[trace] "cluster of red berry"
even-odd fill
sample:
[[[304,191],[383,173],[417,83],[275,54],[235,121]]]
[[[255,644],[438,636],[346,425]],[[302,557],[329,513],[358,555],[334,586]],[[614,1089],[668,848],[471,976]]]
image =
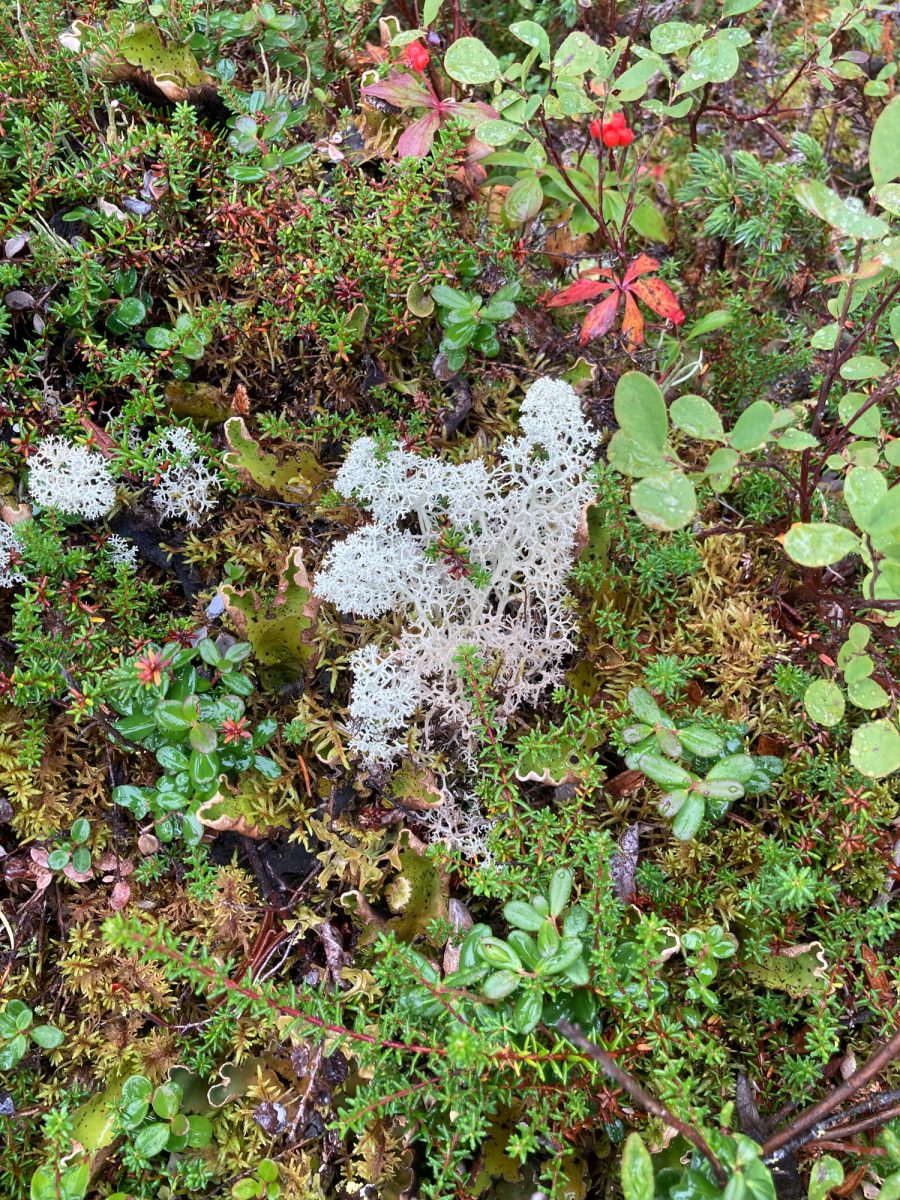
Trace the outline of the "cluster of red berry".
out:
[[[408,44],[405,48],[403,56],[408,66],[413,70],[417,72],[423,72],[430,62],[430,53],[420,40]]]
[[[627,127],[625,117],[622,112],[617,112],[610,117],[609,121],[605,122],[596,119],[590,123],[590,131],[593,137],[601,139],[605,147],[611,148],[630,145],[634,138],[634,132]]]

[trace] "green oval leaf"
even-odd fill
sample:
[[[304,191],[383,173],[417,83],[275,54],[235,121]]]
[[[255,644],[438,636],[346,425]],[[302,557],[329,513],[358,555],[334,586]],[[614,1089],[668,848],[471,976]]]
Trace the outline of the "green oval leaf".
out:
[[[900,732],[892,721],[884,719],[865,724],[854,731],[850,749],[850,758],[853,765],[861,774],[871,778],[883,778],[900,769]]]
[[[149,1159],[162,1152],[165,1148],[169,1138],[169,1125],[162,1123],[155,1123],[139,1131],[134,1140],[134,1148],[141,1157]]]
[[[545,918],[535,910],[530,904],[520,901],[510,901],[504,905],[503,913],[509,924],[519,929],[530,932],[539,932]]]
[[[543,202],[543,190],[536,174],[531,174],[516,181],[508,192],[503,205],[504,216],[511,225],[518,225],[535,217],[540,210]]]
[[[869,147],[869,163],[871,175],[876,187],[889,183],[900,176],[900,96],[893,99],[882,111],[876,121],[872,131]]]
[[[448,49],[444,58],[444,69],[452,80],[467,85],[477,85],[489,83],[498,77],[500,70],[499,63],[496,57],[478,38],[464,37],[456,40]]]
[[[651,1156],[639,1134],[631,1133],[626,1140],[621,1159],[621,1183],[625,1200],[654,1200],[654,1173]]]
[[[822,567],[834,564],[850,553],[859,552],[860,541],[856,534],[842,526],[827,522],[810,524],[795,523],[784,537],[784,550],[792,560],[802,566],[813,567]]]
[[[540,993],[530,992],[524,992],[517,1000],[513,1013],[513,1022],[517,1030],[522,1034],[530,1033],[537,1025],[541,1018],[543,1006],[543,998]]]
[[[534,21],[528,20],[512,22],[509,28],[510,34],[530,47],[539,50],[539,61],[543,64],[548,62],[550,58],[550,45],[548,35],[541,25]]]
[[[62,1044],[64,1040],[64,1035],[62,1031],[55,1026],[48,1024],[34,1027],[31,1033],[33,1039],[42,1049],[51,1050],[56,1048]]]
[[[692,436],[702,440],[725,441],[725,436],[721,418],[713,406],[703,397],[693,394],[687,394],[679,397],[671,404],[670,415],[673,425]]]
[[[690,522],[697,512],[697,501],[693,482],[680,471],[664,475],[647,477],[632,485],[630,498],[633,509],[644,524],[653,529],[664,531],[672,531],[682,528]]]
[[[561,868],[554,872],[549,888],[548,897],[551,917],[559,917],[569,901],[573,885],[573,874],[568,868]]]
[[[691,793],[681,806],[672,821],[672,832],[677,839],[685,841],[690,840],[697,834],[705,816],[705,803],[703,797],[695,793]]]
[[[489,976],[482,985],[482,991],[487,999],[496,1000],[502,999],[509,995],[518,988],[522,977],[509,970],[500,970]]]
[[[769,402],[761,400],[753,403],[741,414],[731,432],[728,439],[733,449],[742,452],[758,448],[766,441],[776,415],[775,410]]]
[[[620,377],[615,390],[614,413],[621,430],[638,442],[659,451],[664,448],[668,434],[668,416],[663,396],[656,382],[641,372],[629,371]]]
[[[808,714],[816,723],[826,727],[833,727],[842,720],[845,710],[844,697],[839,687],[830,680],[819,679],[812,682],[807,688],[804,695],[804,706]]]

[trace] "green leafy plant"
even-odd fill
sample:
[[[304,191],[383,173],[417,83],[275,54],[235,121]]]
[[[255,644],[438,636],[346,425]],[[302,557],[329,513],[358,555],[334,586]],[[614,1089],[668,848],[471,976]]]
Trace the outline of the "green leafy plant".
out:
[[[516,311],[515,301],[521,296],[521,289],[517,281],[502,286],[491,296],[487,303],[477,294],[463,292],[444,284],[435,285],[430,295],[439,307],[440,320],[445,332],[439,350],[446,356],[448,372],[455,374],[465,366],[469,350],[474,350],[490,358],[496,357],[500,349],[496,329],[497,325],[513,317]]]
[[[0,1012],[0,1070],[9,1071],[17,1065],[27,1053],[30,1041],[42,1050],[55,1050],[64,1042],[64,1034],[58,1027],[52,1024],[34,1025],[34,1013],[24,1002],[15,999],[9,1001]]]
[[[628,692],[628,704],[638,723],[624,726],[621,738],[629,748],[625,761],[629,768],[640,771],[666,792],[658,803],[662,815],[672,818],[672,832],[680,840],[689,840],[696,836],[705,819],[720,819],[734,801],[744,796],[763,794],[784,768],[781,760],[773,756],[757,756],[738,751],[741,739],[726,738],[697,723],[677,723],[664,713],[646,689],[635,687]],[[705,772],[701,775],[680,764],[681,759]]]
[[[513,929],[505,939],[497,938],[487,925],[475,926],[464,938],[460,951],[460,968],[442,981],[448,987],[477,985],[485,999],[494,1002],[510,1001],[512,1025],[522,1034],[531,1032],[541,1020],[554,1021],[564,1017],[591,1025],[596,1017],[596,1001],[585,988],[589,978],[586,935],[589,924],[587,913],[577,904],[569,904],[573,883],[572,872],[562,867],[554,873],[547,894],[535,894],[530,901],[508,901],[502,912]],[[428,960],[418,959],[427,986],[412,992],[408,1001],[426,1016],[439,1004],[427,987],[440,981]]]
[[[210,1144],[212,1137],[212,1124],[206,1116],[182,1113],[183,1091],[180,1085],[169,1081],[154,1088],[149,1078],[139,1075],[132,1075],[126,1079],[122,1087],[118,1110],[119,1123],[133,1144],[135,1152],[143,1159],[151,1159],[164,1152],[177,1154],[187,1149],[202,1149]]]
[[[278,725],[274,720],[262,721],[252,730],[246,717],[244,700],[254,689],[253,681],[239,669],[251,652],[249,643],[235,643],[221,651],[211,639],[204,638],[194,647],[180,647],[174,644],[148,648],[144,655],[131,661],[116,672],[115,706],[120,715],[113,728],[123,737],[152,751],[162,772],[152,787],[124,783],[113,790],[113,800],[139,820],[151,815],[157,837],[165,843],[180,835],[189,845],[198,842],[203,832],[197,813],[198,807],[217,793],[222,778],[233,783],[242,773],[253,769],[268,778],[277,778],[281,769],[275,761],[257,752],[273,737]]]
[[[279,1183],[279,1170],[278,1165],[274,1160],[266,1158],[257,1165],[254,1177],[240,1180],[233,1185],[232,1194],[235,1200],[276,1200],[281,1194],[281,1187]]]

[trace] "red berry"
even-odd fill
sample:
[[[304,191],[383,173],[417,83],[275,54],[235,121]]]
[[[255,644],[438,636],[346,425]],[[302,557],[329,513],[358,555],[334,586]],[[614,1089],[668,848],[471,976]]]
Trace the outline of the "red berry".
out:
[[[623,112],[619,111],[611,116],[608,123],[615,128],[624,128],[626,124],[625,116]]]
[[[590,122],[589,128],[591,136],[598,139],[602,137],[603,129],[603,125],[599,119],[595,119]]]
[[[632,143],[634,139],[634,134],[632,130],[623,127],[619,132],[619,144],[625,146],[626,146]]]
[[[603,125],[602,140],[604,145],[610,148],[616,147],[619,143],[619,131],[607,125]]]
[[[411,43],[405,48],[404,55],[405,60],[411,69],[417,72],[423,72],[430,62],[430,54],[426,47],[420,42],[416,41]]]

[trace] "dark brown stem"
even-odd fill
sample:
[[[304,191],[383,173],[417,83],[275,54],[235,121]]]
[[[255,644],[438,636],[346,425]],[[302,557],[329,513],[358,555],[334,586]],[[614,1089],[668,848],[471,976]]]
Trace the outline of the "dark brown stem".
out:
[[[831,1132],[831,1136],[835,1138],[843,1138],[882,1125],[900,1115],[900,1103],[883,1111],[851,1123],[834,1128]]]
[[[722,1187],[727,1186],[728,1176],[720,1160],[697,1129],[685,1123],[658,1100],[643,1089],[639,1083],[620,1067],[610,1055],[585,1037],[577,1027],[564,1020],[557,1023],[558,1030],[580,1050],[599,1065],[610,1078],[627,1092],[633,1101],[650,1114],[663,1120],[678,1132],[704,1155],[712,1167],[717,1183]]]
[[[805,1132],[813,1128],[882,1071],[900,1052],[900,1028],[898,1028],[888,1042],[862,1067],[837,1087],[824,1099],[800,1113],[796,1119],[783,1129],[773,1135],[763,1144],[762,1151],[764,1158],[771,1156]]]

